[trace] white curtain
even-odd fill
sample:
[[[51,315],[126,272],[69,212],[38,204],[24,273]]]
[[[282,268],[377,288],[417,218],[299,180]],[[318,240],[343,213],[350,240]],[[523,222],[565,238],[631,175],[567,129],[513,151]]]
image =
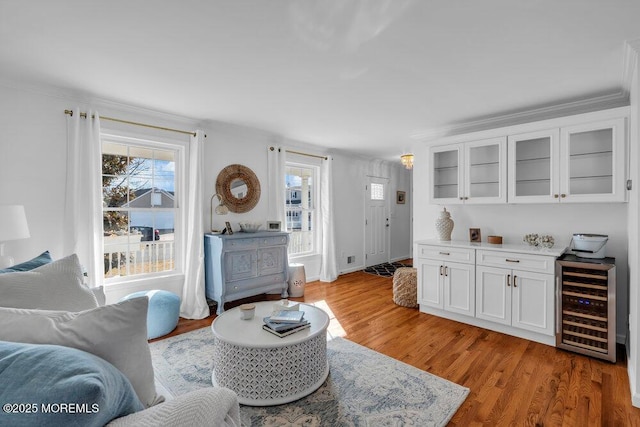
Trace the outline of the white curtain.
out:
[[[97,112],[88,111],[85,118],[80,117],[80,108],[75,108],[72,115],[67,115],[67,153],[63,239],[63,257],[75,253],[86,271],[88,284],[93,287],[102,285],[104,272],[102,245],[102,218],[101,157],[100,120]]]
[[[203,184],[204,167],[203,158],[204,133],[198,129],[196,136],[192,136],[189,147],[188,176],[188,183],[185,214],[186,218],[186,236],[185,281],[183,286],[180,316],[189,319],[200,319],[209,316],[209,308],[206,301],[205,291],[204,270],[203,215],[203,199],[204,195]]]
[[[322,245],[322,259],[320,275],[320,281],[329,282],[336,280],[338,276],[335,242],[334,212],[333,201],[332,158],[329,156],[327,159],[322,161],[321,172],[320,195],[321,201]]]
[[[282,230],[286,230],[285,211],[285,181],[286,159],[286,149],[278,147],[268,147],[268,201],[269,199],[268,213],[269,217],[267,219],[271,221],[280,221],[282,225]]]

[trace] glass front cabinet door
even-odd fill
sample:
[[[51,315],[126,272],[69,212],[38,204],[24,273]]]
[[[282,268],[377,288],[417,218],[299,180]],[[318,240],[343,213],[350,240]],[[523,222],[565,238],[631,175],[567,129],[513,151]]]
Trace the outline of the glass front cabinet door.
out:
[[[431,148],[432,175],[432,183],[430,198],[430,203],[441,204],[506,203],[506,138],[501,137],[484,140]]]
[[[548,203],[559,199],[559,129],[540,131],[508,136],[509,169],[509,177],[508,181],[509,195],[508,200],[512,203]]]
[[[624,202],[626,194],[625,169],[625,119],[621,118],[606,121],[561,128],[561,162],[560,166],[561,176],[560,194],[563,202]]]
[[[623,118],[510,136],[508,137],[509,167],[509,203],[625,202],[625,167],[624,160],[625,138],[625,122]]]

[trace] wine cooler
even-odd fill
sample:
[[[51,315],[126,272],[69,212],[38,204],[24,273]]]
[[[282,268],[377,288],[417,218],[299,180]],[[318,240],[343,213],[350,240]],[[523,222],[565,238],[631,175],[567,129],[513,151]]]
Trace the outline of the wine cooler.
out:
[[[556,347],[607,360],[616,363],[616,291],[615,258],[591,259],[582,258],[568,254],[560,258],[556,263],[557,304]]]

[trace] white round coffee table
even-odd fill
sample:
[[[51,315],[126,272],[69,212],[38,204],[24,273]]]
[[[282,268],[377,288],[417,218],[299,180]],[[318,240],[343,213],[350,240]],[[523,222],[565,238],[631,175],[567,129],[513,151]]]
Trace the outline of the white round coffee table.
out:
[[[237,393],[240,404],[255,406],[266,406],[283,404],[299,399],[310,394],[321,386],[328,376],[329,370],[326,349],[326,331],[329,324],[329,317],[323,310],[306,304],[300,304],[300,310],[305,312],[304,318],[310,321],[311,327],[282,338],[262,329],[264,317],[271,315],[275,301],[256,303],[256,310],[254,318],[250,320],[241,320],[240,309],[237,307],[224,312],[214,320],[211,327],[214,337],[213,367],[212,380],[213,385],[229,388]]]

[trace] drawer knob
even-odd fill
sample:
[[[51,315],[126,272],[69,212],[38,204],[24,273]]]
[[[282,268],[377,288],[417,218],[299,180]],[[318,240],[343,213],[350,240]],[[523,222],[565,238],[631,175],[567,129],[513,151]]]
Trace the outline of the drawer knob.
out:
[[[518,263],[521,261],[519,260],[507,259],[504,261],[514,263]]]

